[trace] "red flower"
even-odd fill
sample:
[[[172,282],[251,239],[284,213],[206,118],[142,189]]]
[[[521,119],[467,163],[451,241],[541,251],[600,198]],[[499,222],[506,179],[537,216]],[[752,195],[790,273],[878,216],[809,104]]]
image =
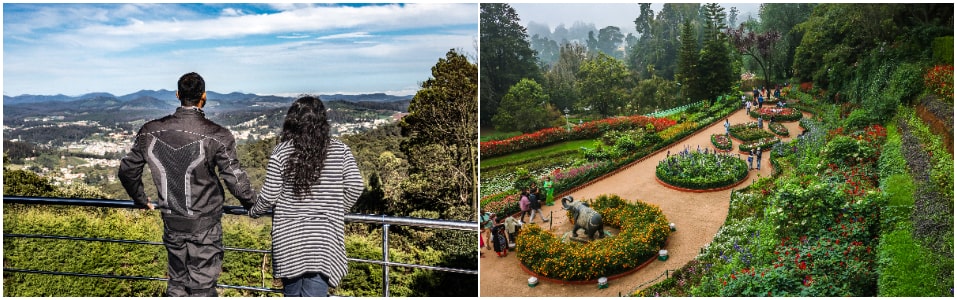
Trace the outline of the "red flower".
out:
[[[802,261],[798,264],[798,268],[801,270],[805,270],[807,268],[806,263]]]

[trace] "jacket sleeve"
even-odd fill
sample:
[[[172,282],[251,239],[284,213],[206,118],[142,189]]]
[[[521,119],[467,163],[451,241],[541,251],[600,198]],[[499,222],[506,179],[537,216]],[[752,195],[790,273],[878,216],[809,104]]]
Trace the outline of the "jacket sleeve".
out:
[[[144,191],[144,187],[142,181],[142,172],[146,162],[144,153],[143,153],[146,141],[146,136],[138,133],[136,137],[129,153],[121,159],[117,176],[127,193],[132,199],[136,207],[143,208],[147,207],[148,200]]]
[[[268,209],[274,207],[281,194],[283,187],[282,169],[283,170],[281,158],[279,156],[280,148],[281,144],[275,147],[269,159],[266,170],[266,175],[264,183],[258,195],[257,200],[248,213],[249,217],[257,218],[265,214]]]
[[[247,210],[251,208],[255,197],[255,193],[252,189],[247,175],[241,167],[240,162],[237,156],[235,141],[231,133],[227,131],[216,154],[216,163],[220,171],[220,175],[231,193],[240,201],[242,206]]]
[[[355,158],[347,144],[342,143],[344,160],[343,182],[345,187],[344,190],[344,204],[347,211],[351,210],[351,208],[357,201],[365,186]]]

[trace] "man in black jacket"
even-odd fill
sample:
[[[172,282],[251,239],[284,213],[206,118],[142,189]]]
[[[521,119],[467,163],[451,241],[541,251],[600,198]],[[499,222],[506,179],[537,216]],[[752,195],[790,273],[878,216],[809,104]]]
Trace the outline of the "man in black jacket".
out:
[[[139,131],[129,153],[121,161],[118,176],[125,189],[139,208],[160,209],[164,223],[163,240],[167,250],[169,279],[166,292],[168,296],[217,296],[216,284],[222,269],[223,252],[221,219],[225,194],[219,179],[221,175],[229,191],[237,197],[245,208],[249,209],[255,201],[255,193],[250,186],[247,175],[241,168],[237,155],[234,137],[229,130],[205,118],[202,108],[206,101],[205,83],[202,77],[195,73],[188,73],[179,78],[177,94],[182,106],[178,108],[174,114],[146,123]],[[141,177],[144,165],[148,165],[159,195],[159,200],[155,208],[145,193]]]

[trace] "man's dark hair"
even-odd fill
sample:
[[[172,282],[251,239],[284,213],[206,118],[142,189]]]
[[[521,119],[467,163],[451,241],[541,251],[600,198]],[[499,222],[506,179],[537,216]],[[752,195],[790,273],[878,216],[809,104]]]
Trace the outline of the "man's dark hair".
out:
[[[199,103],[202,98],[205,91],[205,83],[203,78],[198,74],[194,72],[190,72],[181,76],[178,82],[178,95],[182,105],[185,106],[194,106]]]

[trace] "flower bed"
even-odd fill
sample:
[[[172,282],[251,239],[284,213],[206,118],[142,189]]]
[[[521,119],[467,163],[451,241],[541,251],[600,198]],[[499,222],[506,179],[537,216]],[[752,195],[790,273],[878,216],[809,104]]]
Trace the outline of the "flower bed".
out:
[[[745,128],[740,130],[730,131],[732,137],[740,140],[745,143],[767,138],[774,137],[774,134],[763,129],[757,128]]]
[[[711,137],[711,141],[715,148],[725,151],[730,151],[732,148],[732,142],[727,135],[721,134],[713,134]]]
[[[765,149],[771,149],[769,148],[781,140],[777,137],[770,137],[772,138],[767,138],[755,141],[749,143],[745,143],[739,144],[739,150],[743,152],[749,152],[754,149],[760,148]]]
[[[670,156],[660,162],[656,169],[656,177],[666,184],[682,188],[699,190],[725,187],[736,183],[743,179],[747,176],[748,168],[744,161],[736,157],[726,154],[705,153],[686,150]]]
[[[756,118],[760,116],[762,118],[766,121],[771,119],[773,117],[775,122],[782,122],[797,121],[802,118],[802,113],[798,110],[789,108],[765,107],[758,109],[754,109],[750,112],[750,116]]]
[[[590,280],[622,273],[638,267],[641,263],[655,256],[664,243],[670,231],[669,224],[659,207],[639,201],[631,203],[622,199],[616,195],[602,195],[590,203],[592,207],[601,214],[605,225],[620,228],[620,233],[616,236],[592,241],[587,243],[567,242],[533,224],[524,225],[517,238],[517,251],[520,262],[530,270],[540,276],[568,281]]]
[[[574,140],[594,138],[609,130],[627,130],[640,127],[652,129],[656,133],[676,124],[676,121],[665,118],[657,118],[642,116],[630,116],[626,117],[618,117],[588,122],[575,126],[569,131],[562,127],[555,127],[517,136],[503,140],[480,142],[480,156],[487,158],[528,149],[539,147],[564,140]]]
[[[789,132],[787,128],[782,124],[778,122],[772,122],[774,123],[770,123],[768,127],[769,127],[770,131],[777,135],[785,137],[789,136]]]

